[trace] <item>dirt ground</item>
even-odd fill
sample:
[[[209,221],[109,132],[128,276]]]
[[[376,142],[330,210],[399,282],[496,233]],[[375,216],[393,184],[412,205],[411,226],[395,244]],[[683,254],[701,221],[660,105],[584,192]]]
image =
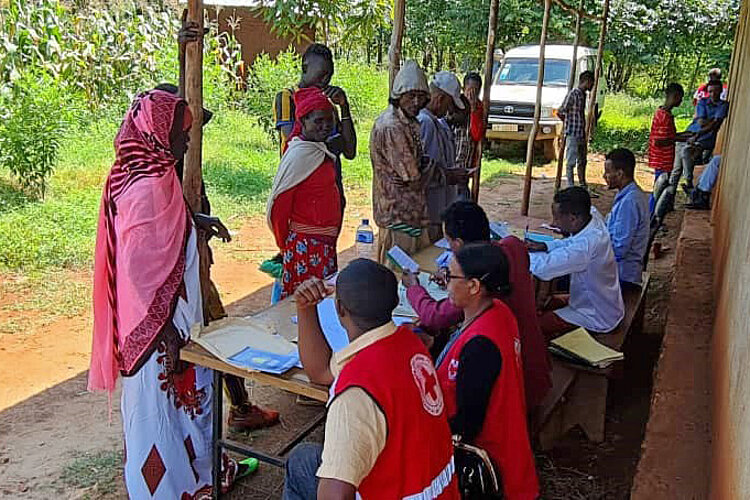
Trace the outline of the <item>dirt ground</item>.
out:
[[[106,396],[86,393],[86,372],[90,348],[91,317],[89,312],[76,318],[64,318],[22,334],[0,335],[0,498],[123,498],[124,491],[119,471],[122,444],[118,392],[114,396],[111,423],[108,418]],[[653,367],[659,351],[674,257],[673,252],[650,264],[652,280],[648,296],[646,326],[642,334],[630,342],[626,378],[611,386],[606,441],[598,445],[588,444],[579,432],[573,430],[551,453],[537,456],[546,498],[628,498],[649,407]],[[229,245],[214,244],[216,263],[211,271],[219,289],[231,315],[263,309],[269,302],[271,280],[256,269],[260,261],[275,252],[275,245],[262,217],[249,219]],[[234,438],[250,441],[262,449],[275,452],[322,409],[297,404],[293,395],[258,385],[250,389],[253,401],[282,410],[283,422],[276,428]],[[494,220],[519,210],[523,178],[515,174],[492,179],[482,186],[479,200]],[[266,464],[258,475],[240,484],[231,498],[280,498],[281,472]],[[549,205],[553,191],[553,169],[549,166],[535,169],[530,216],[549,218]],[[351,192],[340,248],[350,249],[359,220],[370,215],[368,192]],[[667,218],[667,233],[659,238],[672,249],[679,229],[679,211]],[[601,185],[602,157],[591,157],[589,164],[589,183]],[[608,212],[614,194],[599,185],[600,198],[593,200],[602,213]],[[639,164],[638,181],[646,189],[651,189],[651,175]],[[0,306],[25,298],[20,296],[0,296]],[[86,281],[88,275],[71,277]]]

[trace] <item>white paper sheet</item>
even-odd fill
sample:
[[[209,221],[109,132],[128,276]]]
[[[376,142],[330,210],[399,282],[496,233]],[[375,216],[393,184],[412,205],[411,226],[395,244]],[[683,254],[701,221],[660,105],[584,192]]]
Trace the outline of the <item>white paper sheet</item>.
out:
[[[388,252],[388,256],[401,270],[415,273],[419,271],[419,266],[404,250],[397,246],[393,246]]]
[[[327,341],[333,351],[337,352],[345,347],[349,344],[349,340],[347,332],[341,324],[335,306],[334,299],[329,297],[323,300],[317,307],[320,324]]]

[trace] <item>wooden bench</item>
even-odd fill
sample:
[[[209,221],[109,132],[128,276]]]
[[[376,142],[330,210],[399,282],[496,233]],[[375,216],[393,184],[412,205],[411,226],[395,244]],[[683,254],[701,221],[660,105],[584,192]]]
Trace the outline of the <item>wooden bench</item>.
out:
[[[568,362],[553,355],[552,360],[552,387],[542,403],[532,416],[532,433],[542,451],[551,448],[555,440],[576,425],[580,425],[589,440],[599,442],[604,440],[607,395],[609,379],[622,377],[624,362],[617,362],[604,369],[591,368]],[[592,335],[596,340],[613,349],[621,351],[628,335],[632,331],[641,331],[643,323],[645,299],[650,279],[649,273],[643,273],[643,284],[641,290],[629,289],[623,292],[625,315],[618,327],[612,333]]]

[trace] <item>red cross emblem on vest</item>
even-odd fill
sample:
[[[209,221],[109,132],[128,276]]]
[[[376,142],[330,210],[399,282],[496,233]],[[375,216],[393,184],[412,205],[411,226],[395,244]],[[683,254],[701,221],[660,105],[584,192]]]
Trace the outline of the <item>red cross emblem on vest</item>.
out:
[[[410,362],[413,376],[421,397],[423,406],[426,411],[433,416],[437,416],[442,413],[444,406],[443,396],[438,381],[434,366],[429,358],[423,354],[417,354],[412,357]]]

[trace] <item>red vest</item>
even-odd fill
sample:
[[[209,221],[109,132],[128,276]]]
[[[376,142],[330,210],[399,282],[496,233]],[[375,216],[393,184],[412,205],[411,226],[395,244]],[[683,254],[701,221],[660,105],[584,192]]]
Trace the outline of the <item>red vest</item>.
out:
[[[482,429],[473,444],[486,450],[497,467],[502,480],[505,497],[510,500],[532,500],[538,497],[539,489],[534,460],[528,436],[521,359],[521,347],[517,324],[512,312],[502,301],[494,300],[494,306],[477,318],[463,331],[447,353],[437,371],[444,395],[449,419],[456,414],[456,377],[459,366],[459,358],[465,344],[476,336],[484,336],[494,343],[500,352],[502,359],[501,372],[493,387]]]
[[[388,432],[385,446],[370,472],[359,485],[358,492],[363,499],[389,500],[408,497],[417,500],[459,500],[451,436],[444,407],[444,400],[431,359],[422,343],[409,327],[403,325],[394,333],[357,353],[344,367],[333,386],[333,399],[350,387],[360,387],[372,397],[385,415]]]

